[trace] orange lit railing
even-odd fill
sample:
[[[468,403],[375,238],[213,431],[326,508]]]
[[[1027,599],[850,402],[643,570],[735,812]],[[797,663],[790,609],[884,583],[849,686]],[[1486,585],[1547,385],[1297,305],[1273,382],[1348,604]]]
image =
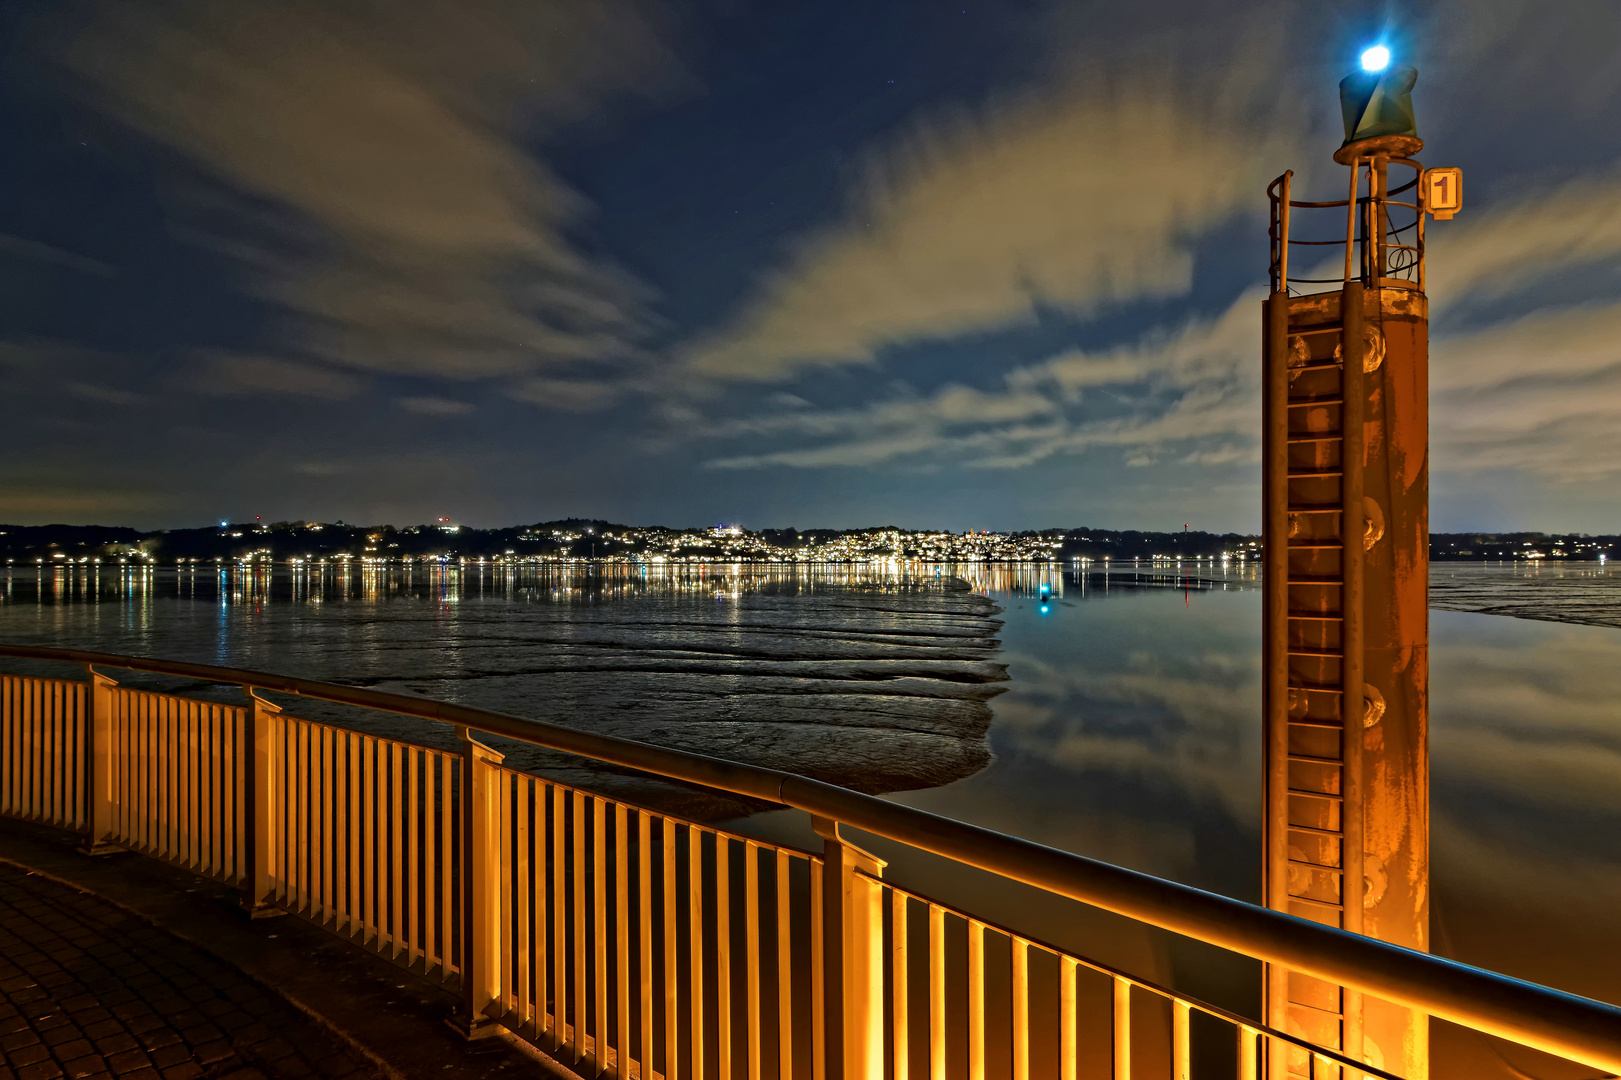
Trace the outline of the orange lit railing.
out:
[[[617,1077],[899,1078],[1164,1075],[1187,1080],[1199,1061],[1226,1075],[1256,1080],[1268,1056],[1302,1077],[1391,1077],[1376,1067],[907,890],[883,877],[884,864],[840,834],[845,824],[976,868],[1611,1072],[1621,1071],[1621,1010],[792,775],[440,702],[254,672],[58,649],[0,646],[0,656],[84,664],[91,682],[0,676],[0,814],[83,831],[88,849],[129,848],[237,886],[255,914],[291,912],[460,992],[459,1024],[471,1037],[506,1030],[565,1062]],[[765,843],[507,768],[475,730],[809,812],[823,843],[820,853]],[[271,690],[455,725],[459,753],[290,717],[262,695]],[[153,672],[242,686],[246,707],[121,688],[97,667]]]

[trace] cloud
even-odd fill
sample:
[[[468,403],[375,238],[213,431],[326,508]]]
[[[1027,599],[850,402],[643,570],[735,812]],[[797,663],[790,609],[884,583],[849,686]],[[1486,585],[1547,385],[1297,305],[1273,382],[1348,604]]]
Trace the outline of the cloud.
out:
[[[1432,351],[1432,415],[1435,468],[1465,473],[1513,471],[1568,485],[1621,478],[1621,461],[1613,452],[1616,431],[1621,428],[1621,303],[1562,309],[1545,309],[1520,319],[1437,341]]]
[[[818,445],[719,458],[709,464],[719,468],[868,466],[894,460],[927,458],[933,466],[949,463],[992,469],[1021,468],[1057,454],[1103,446],[1129,449],[1136,465],[1152,463],[1155,450],[1178,443],[1195,443],[1188,454],[1205,465],[1254,459],[1258,404],[1259,292],[1246,292],[1217,319],[1191,322],[1175,332],[1155,331],[1137,343],[1104,350],[1068,350],[1045,361],[1011,370],[996,391],[949,385],[923,397],[911,394],[857,409],[778,412],[712,424],[703,433],[711,437],[772,436],[818,440]],[[1127,393],[1109,395],[1108,415],[1087,414],[1088,391],[1117,386]]]
[[[722,458],[710,462],[710,467],[732,469],[782,465],[800,467],[863,466],[926,453],[971,449],[983,454],[1005,452],[1008,448],[1050,434],[1050,421],[1058,411],[1054,403],[1036,393],[988,393],[957,385],[947,385],[928,397],[907,396],[854,410],[799,410],[722,423],[709,430],[713,436],[808,435],[830,441],[815,447]]]
[[[510,398],[548,409],[573,412],[590,412],[605,408],[620,396],[621,390],[610,383],[578,379],[563,379],[535,377],[522,380],[509,386],[506,392]]]
[[[841,221],[804,240],[731,323],[687,350],[689,369],[702,376],[744,380],[779,380],[807,367],[870,363],[885,346],[1033,322],[1042,305],[1089,313],[1110,302],[1185,293],[1193,274],[1192,237],[1254,203],[1271,152],[1296,126],[1283,115],[1259,116],[1231,74],[1198,88],[1173,86],[1162,69],[1157,75],[1113,80],[1096,76],[1068,79],[1052,91],[920,123],[872,162]],[[1234,56],[1235,70],[1253,59],[1254,43]]]
[[[107,263],[37,241],[0,232],[0,251],[102,277],[111,277],[117,273],[116,268]]]
[[[116,387],[96,383],[74,382],[68,384],[66,388],[69,392],[86,399],[122,407],[141,404],[150,400],[148,395],[138,393]]]
[[[1432,318],[1446,308],[1509,296],[1546,276],[1621,259],[1621,170],[1579,177],[1552,189],[1523,193],[1519,199],[1467,210],[1455,221],[1431,226],[1427,236],[1427,291],[1432,297]]]
[[[1056,455],[1103,447],[1119,448],[1127,465],[1148,465],[1172,456],[1187,466],[1222,467],[1258,461],[1261,289],[1250,289],[1217,317],[1150,331],[1135,341],[1105,349],[1074,349],[1004,373],[1000,389],[977,392],[958,387],[855,410],[802,409],[706,426],[703,433],[718,438],[766,435],[799,442],[792,447],[720,457],[710,465],[727,468],[863,466],[920,459],[983,468],[1021,468]],[[1569,485],[1621,478],[1621,459],[1609,450],[1621,421],[1621,303],[1549,308],[1434,337],[1431,349],[1432,424],[1436,471],[1445,474],[1516,472]],[[1621,175],[1606,169],[1554,189],[1492,204],[1431,233],[1429,282],[1440,308],[1508,296],[1546,279],[1621,263]]]
[[[409,412],[430,416],[445,417],[465,415],[475,411],[475,406],[467,402],[439,397],[425,396],[400,398],[395,401],[397,407]]]
[[[224,225],[217,194],[190,206],[191,227],[218,234],[220,246],[239,254],[248,289],[281,310],[272,349],[372,371],[468,380],[520,375],[560,362],[623,363],[649,322],[644,291],[618,269],[580,252],[570,241],[590,207],[534,157],[530,146],[555,126],[580,118],[619,95],[664,93],[679,83],[679,73],[649,19],[628,0],[558,0],[542,5],[494,0],[473,12],[446,0],[382,8],[357,0],[328,3],[175,0],[135,9],[109,3],[65,50],[66,60],[105,109],[176,149],[226,186]]]
[[[336,400],[351,398],[364,387],[363,381],[343,372],[326,367],[270,357],[217,354],[204,354],[202,372],[195,384],[206,393],[222,395],[240,395],[260,392]]]

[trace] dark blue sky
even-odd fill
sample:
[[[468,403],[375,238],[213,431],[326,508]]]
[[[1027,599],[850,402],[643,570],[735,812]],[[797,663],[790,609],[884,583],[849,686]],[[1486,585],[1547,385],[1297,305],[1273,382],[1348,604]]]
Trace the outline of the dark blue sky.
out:
[[[1265,182],[1290,167],[1305,193],[1339,194],[1337,80],[1376,38],[1421,70],[1415,101],[1428,162],[1465,168],[1466,213],[1431,230],[1434,527],[1617,530],[1621,395],[1621,11],[1606,0],[1548,6],[1502,2],[1360,3],[640,4],[625,0],[163,2],[145,6],[31,1],[6,5],[0,89],[0,521],[179,525],[230,517],[513,523],[579,514],[646,523],[829,526],[1257,528],[1259,289],[1265,278]]]

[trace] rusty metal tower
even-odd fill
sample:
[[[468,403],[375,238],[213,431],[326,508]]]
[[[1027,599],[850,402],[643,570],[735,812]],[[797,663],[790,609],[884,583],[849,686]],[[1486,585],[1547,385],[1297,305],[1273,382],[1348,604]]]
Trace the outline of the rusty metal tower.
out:
[[[1269,908],[1420,950],[1429,948],[1427,653],[1428,542],[1426,216],[1449,217],[1458,207],[1458,170],[1424,170],[1408,95],[1417,75],[1370,50],[1361,72],[1340,84],[1347,136],[1334,161],[1349,168],[1348,198],[1329,202],[1294,201],[1290,171],[1271,184],[1271,293],[1264,305],[1264,889]],[[1410,1079],[1428,1075],[1427,1017],[1273,965],[1266,974],[1267,1023]],[[1277,1052],[1266,1068],[1271,1079],[1330,1075],[1299,1052]],[[1290,278],[1291,262],[1305,263],[1310,277]],[[1296,211],[1312,233],[1294,233]]]

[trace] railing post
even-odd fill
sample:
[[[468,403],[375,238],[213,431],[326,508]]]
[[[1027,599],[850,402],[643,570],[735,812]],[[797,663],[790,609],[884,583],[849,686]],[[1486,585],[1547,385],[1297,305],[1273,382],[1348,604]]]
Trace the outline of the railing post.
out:
[[[826,1080],[875,1080],[883,1075],[883,974],[882,889],[873,879],[880,877],[886,863],[842,838],[837,821],[813,817],[813,828],[824,839],[823,896],[823,968]]]
[[[85,664],[91,683],[88,696],[88,712],[85,727],[83,792],[85,799],[83,822],[85,840],[79,849],[82,854],[97,856],[115,853],[126,849],[109,841],[114,831],[112,793],[114,743],[112,730],[114,718],[116,681]]]
[[[264,918],[286,913],[272,902],[271,869],[275,859],[274,838],[277,834],[278,805],[274,785],[276,745],[273,718],[281,712],[280,707],[260,697],[257,688],[244,686],[249,702],[245,711],[243,743],[239,750],[243,757],[244,796],[241,811],[246,817],[243,830],[244,844],[241,861],[243,885],[242,904],[250,918]]]
[[[457,725],[457,732],[462,744],[461,811],[462,857],[458,884],[462,908],[461,967],[462,1001],[452,1026],[468,1040],[494,1035],[500,1024],[488,1014],[500,995],[497,980],[502,944],[499,885],[500,823],[497,812],[498,776],[492,767],[502,763],[505,756],[474,740],[468,727]]]

